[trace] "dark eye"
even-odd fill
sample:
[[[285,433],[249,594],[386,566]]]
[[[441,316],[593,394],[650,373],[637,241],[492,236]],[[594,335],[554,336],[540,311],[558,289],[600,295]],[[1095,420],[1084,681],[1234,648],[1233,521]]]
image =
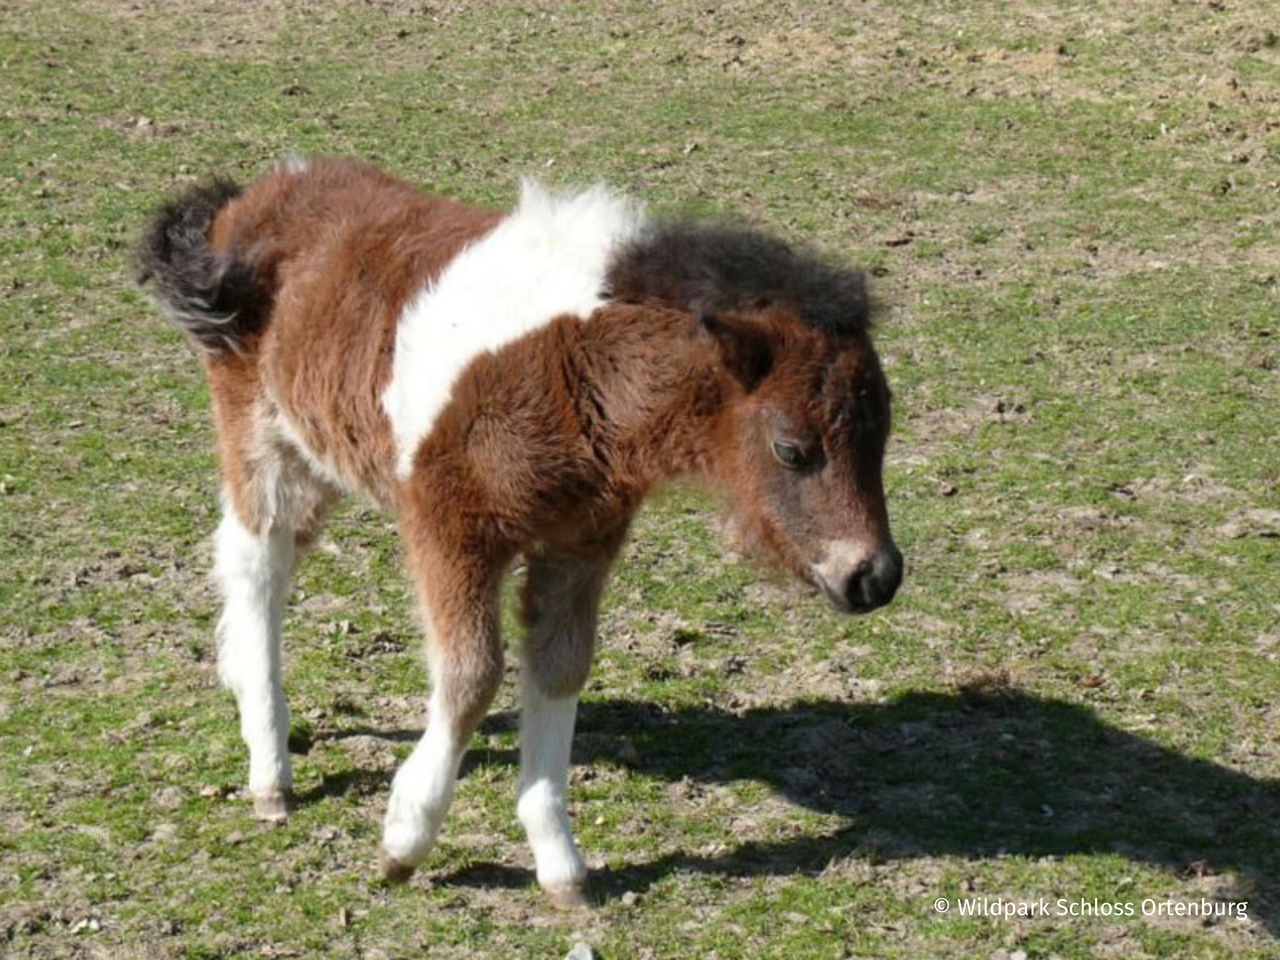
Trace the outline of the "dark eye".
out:
[[[790,469],[801,469],[806,466],[808,459],[806,452],[798,443],[785,440],[774,440],[772,447],[773,451],[779,462]]]

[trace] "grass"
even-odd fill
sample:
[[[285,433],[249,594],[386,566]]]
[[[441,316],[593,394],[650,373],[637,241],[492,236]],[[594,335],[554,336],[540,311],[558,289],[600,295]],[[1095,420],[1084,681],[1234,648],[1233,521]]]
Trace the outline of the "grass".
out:
[[[562,956],[578,938],[611,957],[1267,957],[1280,955],[1277,534],[1280,384],[1278,19],[1261,0],[1220,3],[641,4],[151,3],[10,3],[0,23],[0,954],[22,957]],[[610,589],[599,661],[581,712],[570,798],[601,903],[587,915],[556,915],[542,906],[513,812],[516,724],[510,683],[476,741],[439,851],[405,889],[377,882],[372,862],[389,778],[422,724],[424,681],[411,605],[389,519],[350,503],[301,569],[286,626],[300,806],[284,828],[252,824],[237,792],[247,771],[230,698],[213,677],[208,535],[216,520],[216,481],[206,392],[189,349],[130,285],[128,251],[154,203],[210,169],[247,179],[288,151],[350,153],[380,161],[427,187],[476,202],[509,203],[521,172],[567,182],[605,178],[661,206],[740,216],[869,268],[884,308],[878,339],[897,397],[887,482],[909,581],[890,609],[846,620],[722,546],[711,496],[676,486],[647,507]],[[959,916],[957,898],[1248,901],[1247,919],[1060,917],[1012,920]]]

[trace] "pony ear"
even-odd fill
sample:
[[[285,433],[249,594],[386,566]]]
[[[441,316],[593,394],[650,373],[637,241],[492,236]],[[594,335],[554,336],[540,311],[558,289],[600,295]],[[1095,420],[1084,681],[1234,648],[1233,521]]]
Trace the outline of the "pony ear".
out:
[[[750,393],[768,374],[773,366],[774,350],[768,330],[761,323],[736,316],[719,316],[707,313],[699,313],[696,321],[700,332],[711,340],[721,366]]]

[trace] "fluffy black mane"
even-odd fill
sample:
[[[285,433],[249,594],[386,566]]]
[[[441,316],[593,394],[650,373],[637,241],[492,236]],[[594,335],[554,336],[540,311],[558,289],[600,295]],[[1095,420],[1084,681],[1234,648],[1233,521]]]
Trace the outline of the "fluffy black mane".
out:
[[[675,220],[655,223],[616,253],[606,273],[606,292],[612,299],[631,302],[660,301],[700,315],[726,310],[759,308],[773,303],[793,307],[804,324],[830,334],[849,334],[870,329],[871,307],[863,272],[839,267],[811,253],[798,250],[780,240],[751,229],[699,221]]]

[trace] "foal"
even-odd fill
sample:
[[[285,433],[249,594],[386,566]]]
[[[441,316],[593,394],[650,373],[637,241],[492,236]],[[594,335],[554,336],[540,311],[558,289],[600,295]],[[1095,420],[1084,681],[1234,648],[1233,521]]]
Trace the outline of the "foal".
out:
[[[226,602],[217,630],[219,677],[235,692],[250,760],[249,787],[259,817],[283,819],[291,783],[287,709],[281,686],[280,621],[297,555],[316,535],[326,509],[342,493],[357,492],[396,514],[425,622],[432,688],[425,734],[394,778],[381,847],[382,872],[401,881],[429,854],[451,801],[461,757],[504,674],[498,610],[500,580],[518,555],[524,556],[521,762],[517,811],[532,846],[540,885],[557,904],[580,903],[586,871],[566,814],[566,781],[577,700],[591,664],[601,590],[633,514],[649,487],[672,475],[697,472],[727,491],[743,530],[844,612],[867,611],[890,601],[902,577],[902,559],[890,536],[880,467],[889,426],[889,392],[868,335],[869,308],[863,279],[754,232],[698,223],[649,221],[635,203],[601,187],[558,195],[528,183],[511,213],[477,209],[425,194],[373,167],[342,159],[312,159],[283,165],[243,190],[223,181],[192,189],[159,211],[141,247],[140,270],[165,310],[200,346],[218,431],[226,513],[216,534],[216,575]]]

